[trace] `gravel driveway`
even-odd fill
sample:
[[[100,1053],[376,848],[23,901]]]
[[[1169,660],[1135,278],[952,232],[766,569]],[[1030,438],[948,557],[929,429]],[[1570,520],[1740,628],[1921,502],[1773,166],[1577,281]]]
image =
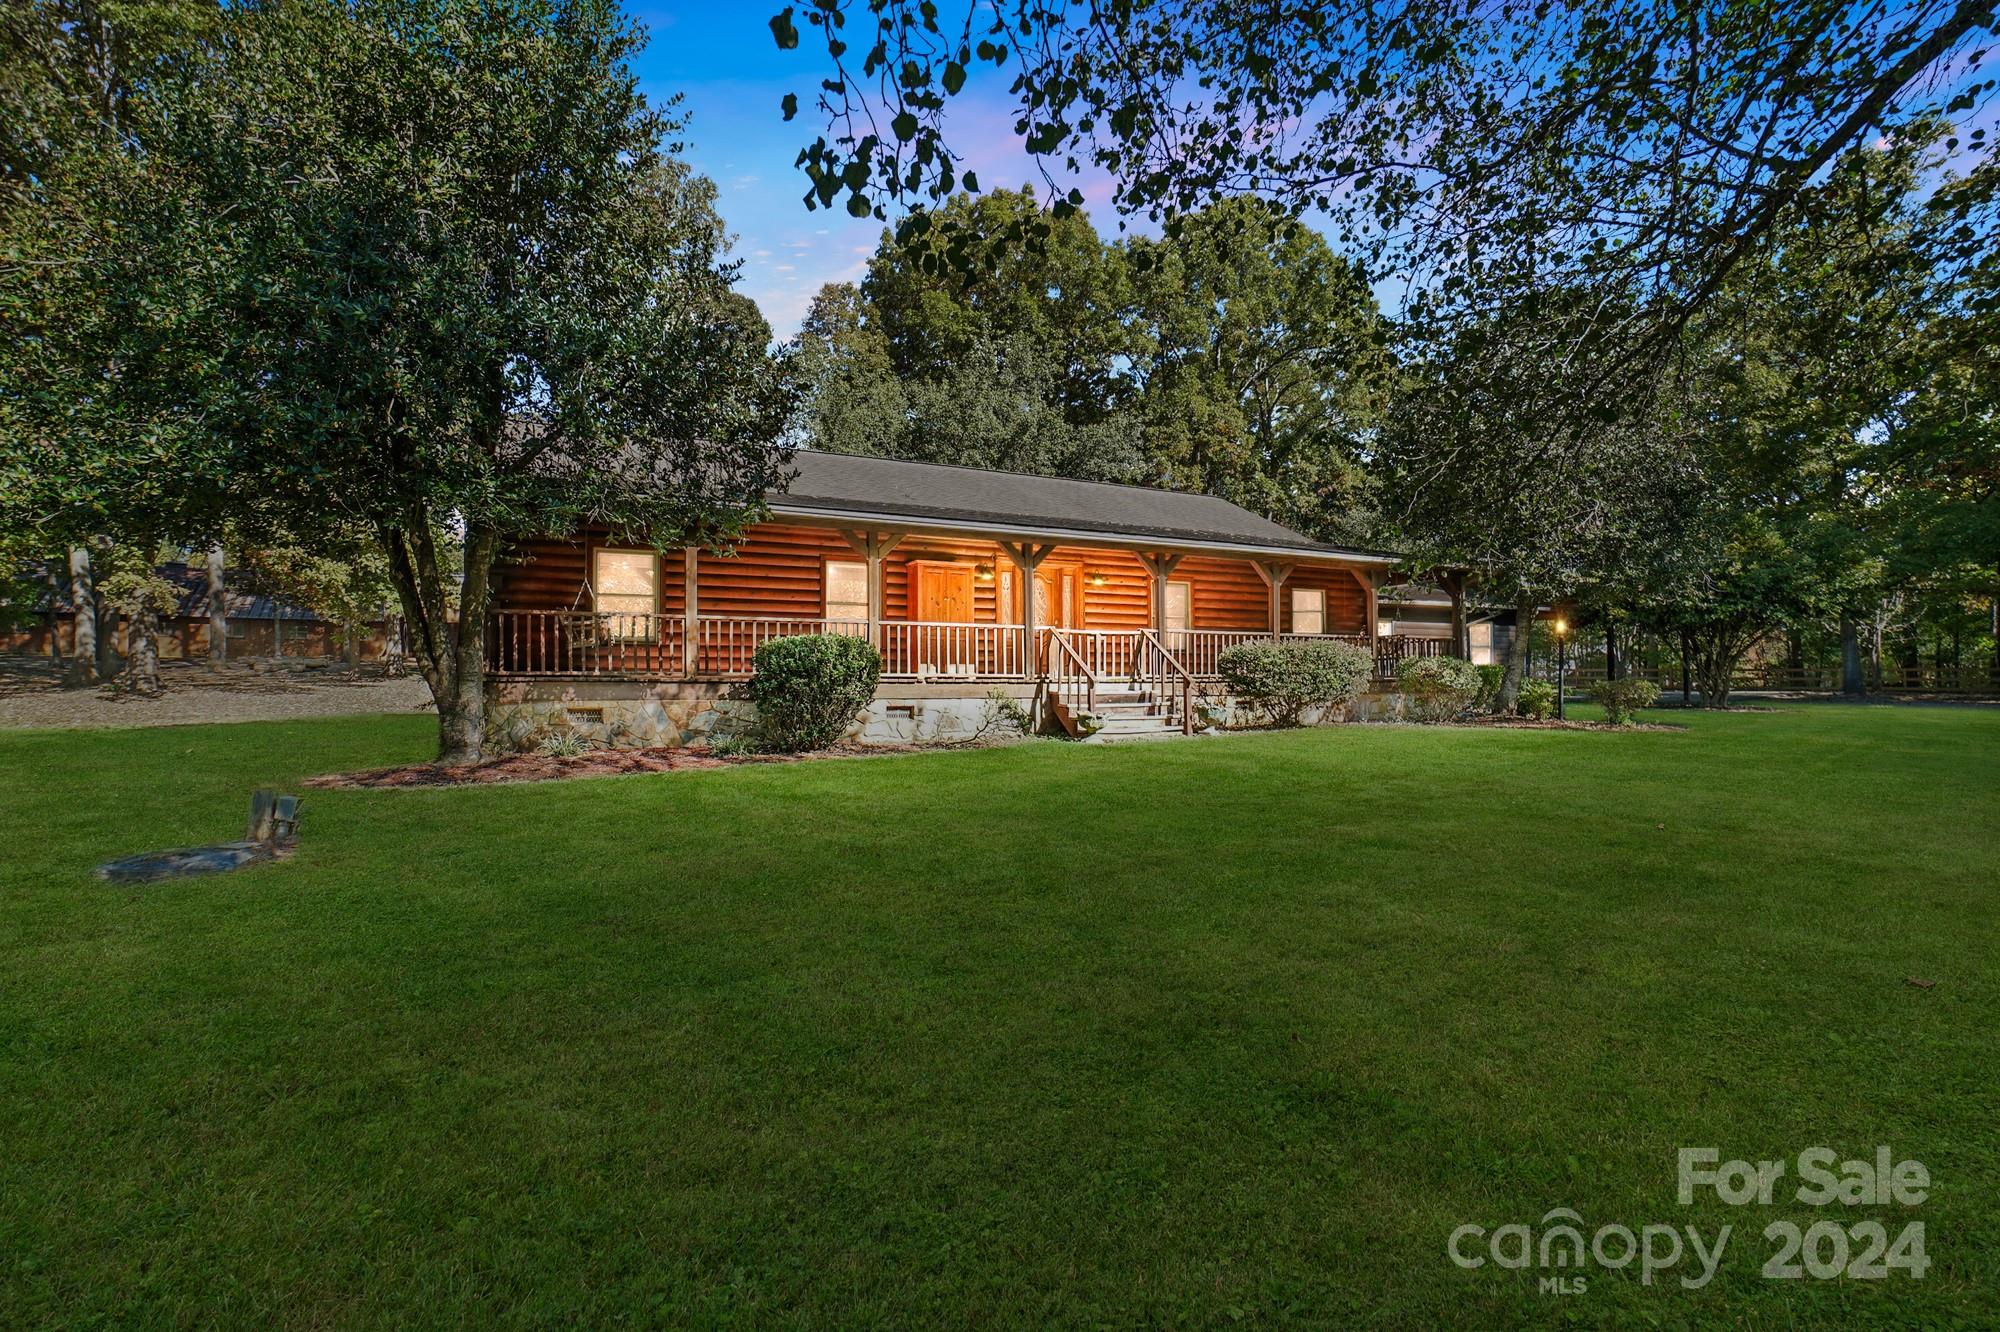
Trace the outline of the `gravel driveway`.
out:
[[[422,679],[412,676],[389,679],[376,674],[350,681],[339,666],[293,665],[261,672],[246,664],[215,672],[204,665],[161,663],[162,695],[149,699],[102,689],[63,689],[58,671],[43,658],[0,658],[0,726],[71,728],[122,727],[275,720],[352,714],[430,711],[432,702]]]

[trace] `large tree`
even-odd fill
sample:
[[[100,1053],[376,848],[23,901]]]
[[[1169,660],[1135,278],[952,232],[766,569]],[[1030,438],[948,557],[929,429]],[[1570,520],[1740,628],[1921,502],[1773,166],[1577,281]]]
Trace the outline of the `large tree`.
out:
[[[91,274],[127,256],[154,286],[142,323],[180,373],[113,357],[121,382],[141,377],[158,410],[124,414],[140,438],[113,455],[60,419],[60,394],[41,394],[20,414],[16,475],[63,477],[62,493],[29,485],[27,505],[168,515],[177,528],[217,527],[223,514],[314,544],[317,535],[370,531],[384,552],[416,661],[438,704],[440,758],[460,760],[481,753],[486,616],[495,561],[509,535],[570,531],[590,520],[660,545],[729,539],[782,474],[785,454],[774,444],[788,403],[754,307],[733,294],[713,189],[666,153],[677,121],[639,95],[628,62],[643,37],[610,0],[529,0],[500,7],[461,0],[299,0],[228,8],[217,37],[157,74],[164,113],[142,124],[126,169],[144,188],[120,196],[127,212],[146,202],[168,216],[121,232],[78,236],[63,261]],[[47,300],[42,314],[91,305],[86,292]],[[141,477],[128,465],[144,444],[160,464]],[[439,548],[438,533],[455,533],[456,558]],[[59,358],[74,380],[88,360]]]
[[[1384,4],[1246,6],[1233,0],[1026,0],[941,6],[926,0],[831,0],[771,19],[780,47],[797,47],[803,22],[819,47],[818,136],[801,153],[809,203],[877,214],[974,190],[948,110],[984,74],[1010,78],[1017,136],[1042,161],[1063,206],[1082,200],[1072,180],[1087,164],[1110,174],[1121,211],[1173,220],[1217,198],[1256,193],[1295,213],[1325,213],[1341,243],[1366,245],[1371,271],[1403,276],[1413,317],[1479,325],[1551,289],[1596,291],[1602,303],[1571,311],[1570,343],[1595,351],[1599,364],[1552,406],[1587,429],[1598,387],[1658,366],[1690,319],[1840,156],[1923,118],[1956,117],[1968,129],[1948,144],[1979,185],[1924,221],[1971,258],[1991,249],[1993,177],[1982,116],[1996,87],[1982,66],[1995,15],[1990,0],[1921,0],[1861,8],[1839,0],[1712,0],[1671,6],[1642,0],[1552,6],[1544,0],[1397,0]]]
[[[1217,494],[1317,535],[1362,540],[1372,535],[1370,490],[1362,462],[1381,417],[1391,380],[1390,329],[1357,266],[1334,253],[1322,235],[1254,199],[1228,200],[1192,215],[1170,236],[1129,242],[1138,327],[1132,358],[1153,474],[1165,484]]]

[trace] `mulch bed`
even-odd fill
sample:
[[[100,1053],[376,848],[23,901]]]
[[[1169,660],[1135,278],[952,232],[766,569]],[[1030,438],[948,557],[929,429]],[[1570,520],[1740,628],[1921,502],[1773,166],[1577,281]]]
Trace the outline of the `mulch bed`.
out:
[[[879,757],[961,746],[844,746],[804,753],[717,754],[697,748],[598,749],[575,756],[561,757],[535,753],[515,754],[463,765],[417,764],[352,773],[323,775],[305,780],[305,786],[320,789],[390,788],[424,788],[531,782],[711,769],[743,765]]]

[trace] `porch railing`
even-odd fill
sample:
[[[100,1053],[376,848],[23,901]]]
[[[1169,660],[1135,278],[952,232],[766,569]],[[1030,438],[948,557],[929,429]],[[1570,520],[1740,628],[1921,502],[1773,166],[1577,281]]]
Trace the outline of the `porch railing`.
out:
[[[869,638],[871,625],[860,619],[760,617],[700,617],[694,621],[692,642],[685,616],[508,609],[494,614],[489,625],[488,666],[498,676],[741,679],[752,673],[756,648],[775,637],[831,632]],[[1273,634],[1259,631],[1043,629],[1031,655],[1020,625],[887,621],[874,625],[873,640],[883,656],[883,678],[897,680],[1023,681],[1049,674],[1049,636],[1059,633],[1078,665],[1097,679],[1135,680],[1177,673],[1197,682],[1218,680],[1220,653],[1237,643],[1271,641]],[[1376,677],[1390,679],[1401,657],[1443,653],[1445,640],[1402,636],[1376,640]],[[1337,640],[1366,646],[1365,635],[1282,635],[1281,641]]]
[[[1022,629],[1018,625],[885,621],[878,625],[877,645],[883,656],[883,677],[902,680],[1018,680],[1027,678]]]
[[[642,614],[602,613],[587,611],[504,611],[494,614],[488,631],[487,656],[489,669],[500,675],[559,677],[675,677],[685,674],[685,618]]]

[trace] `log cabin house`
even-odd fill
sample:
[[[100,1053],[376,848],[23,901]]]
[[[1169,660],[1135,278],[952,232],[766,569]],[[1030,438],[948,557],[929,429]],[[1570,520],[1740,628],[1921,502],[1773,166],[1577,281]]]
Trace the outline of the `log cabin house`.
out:
[[[1218,655],[1231,644],[1264,639],[1338,639],[1373,648],[1379,677],[1389,676],[1399,655],[1435,651],[1434,640],[1378,637],[1375,594],[1396,556],[1322,544],[1216,497],[1165,490],[801,450],[794,478],[733,551],[658,551],[589,531],[575,539],[521,541],[500,569],[488,642],[495,716],[504,728],[566,723],[615,742],[658,744],[724,735],[746,724],[748,705],[732,699],[731,684],[749,677],[757,645],[785,634],[836,633],[866,636],[883,655],[882,684],[856,735],[863,743],[952,738],[979,729],[997,689],[1044,721],[1079,735],[1188,731],[1231,707],[1217,676]]]

